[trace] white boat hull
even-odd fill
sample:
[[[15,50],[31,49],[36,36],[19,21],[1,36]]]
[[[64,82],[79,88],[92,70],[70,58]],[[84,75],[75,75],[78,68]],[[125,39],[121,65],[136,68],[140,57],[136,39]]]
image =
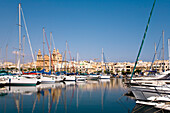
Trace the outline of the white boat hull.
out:
[[[99,76],[99,79],[110,79],[110,76],[106,75],[103,75]]]
[[[55,83],[55,76],[42,76],[41,79],[41,83],[44,84]]]
[[[87,80],[97,80],[99,76],[97,75],[89,75],[87,78]]]
[[[77,82],[80,81],[86,81],[87,76],[79,75],[76,76],[76,80]]]
[[[56,76],[55,79],[56,82],[60,82],[63,81],[64,77],[62,76]]]
[[[76,77],[74,76],[64,76],[64,81],[76,81]]]

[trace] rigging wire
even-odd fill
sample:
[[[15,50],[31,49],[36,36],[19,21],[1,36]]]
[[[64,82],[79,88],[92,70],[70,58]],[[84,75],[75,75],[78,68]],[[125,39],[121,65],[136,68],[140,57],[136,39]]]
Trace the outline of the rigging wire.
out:
[[[152,67],[155,60],[156,54],[157,53],[155,53],[153,57],[152,63],[150,67],[150,71]],[[158,44],[156,48],[156,52],[158,51],[158,49],[160,42],[162,38],[162,35],[159,40]]]
[[[46,34],[45,29],[44,30],[45,36],[48,48],[50,55],[50,57],[53,69],[54,71],[54,65],[53,64],[51,52],[48,42]]]
[[[22,7],[21,10],[21,11],[24,23],[27,36],[30,47],[31,53],[33,60],[34,65],[35,67],[35,71],[36,69],[35,58],[34,57],[32,48],[29,36],[29,33],[28,32],[26,23],[23,11]]]

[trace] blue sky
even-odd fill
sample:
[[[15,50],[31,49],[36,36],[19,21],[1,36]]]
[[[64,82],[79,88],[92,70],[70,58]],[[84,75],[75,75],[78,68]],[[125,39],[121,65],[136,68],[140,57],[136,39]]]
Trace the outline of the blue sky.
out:
[[[42,28],[45,27],[46,32],[48,39],[51,31],[54,38],[55,47],[59,49],[60,52],[64,52],[65,48],[65,43],[67,39],[71,53],[72,57],[76,57],[76,52],[79,52],[81,60],[92,60],[95,58],[101,58],[101,51],[103,47],[105,55],[108,61],[118,62],[119,61],[127,61],[134,62],[136,58],[147,22],[152,5],[154,0],[35,0],[22,0],[21,2],[27,24],[28,30],[30,37],[33,49],[33,51],[40,49],[42,50],[43,46],[42,42],[43,40],[43,35]],[[170,38],[170,0],[157,0],[153,13],[146,38],[143,49],[141,55],[139,59],[146,61],[151,61],[154,54],[154,43],[158,43],[159,39],[162,34],[162,30],[166,31],[165,32],[165,59],[168,59],[168,38]],[[19,0],[0,0],[0,36],[1,58],[2,61],[5,57],[5,48],[8,43],[8,61],[15,61],[15,55],[11,52],[17,50],[13,48],[18,48],[18,11],[17,7],[18,7]],[[27,54],[25,62],[31,61],[31,57],[30,52],[28,41],[26,40],[25,54]],[[24,27],[22,27],[22,35],[26,35]],[[47,46],[46,47],[46,53],[48,53]]]

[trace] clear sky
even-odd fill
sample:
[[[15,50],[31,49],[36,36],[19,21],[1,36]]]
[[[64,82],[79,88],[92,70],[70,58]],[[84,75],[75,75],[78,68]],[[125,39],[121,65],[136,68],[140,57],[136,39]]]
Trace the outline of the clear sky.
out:
[[[65,48],[65,43],[67,39],[71,53],[72,57],[76,57],[76,53],[79,52],[80,58],[82,60],[92,60],[95,58],[101,58],[101,51],[103,47],[105,55],[108,61],[118,62],[119,61],[127,61],[134,62],[136,58],[141,42],[148,19],[150,11],[152,7],[154,0],[21,0],[22,5],[33,49],[33,51],[40,49],[42,52],[43,45],[42,43],[43,39],[43,35],[42,28],[45,27],[46,33],[49,40],[50,32],[52,32],[54,39],[55,46],[59,49],[60,52],[64,52]],[[170,0],[157,0],[153,13],[146,38],[143,49],[141,55],[139,59],[146,61],[152,61],[154,53],[154,43],[158,43],[159,39],[162,34],[162,30],[166,31],[165,32],[165,59],[168,59],[168,38],[170,38]],[[0,0],[0,36],[1,58],[2,61],[5,57],[5,52],[6,44],[8,44],[8,61],[15,61],[15,56],[12,52],[17,50],[13,48],[18,48],[18,4],[20,0]],[[26,40],[25,55],[26,53],[26,62],[31,61],[32,57],[31,58],[28,40]],[[22,20],[22,35],[26,35],[26,34]],[[46,47],[46,53],[48,53],[47,46]]]

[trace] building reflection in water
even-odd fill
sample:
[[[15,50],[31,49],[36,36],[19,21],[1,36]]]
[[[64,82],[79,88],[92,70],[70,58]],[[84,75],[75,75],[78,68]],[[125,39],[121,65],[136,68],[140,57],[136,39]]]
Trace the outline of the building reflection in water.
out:
[[[112,79],[110,80],[99,80],[95,81],[77,82],[69,82],[50,84],[42,84],[38,85],[35,87],[5,87],[5,90],[0,91],[6,95],[1,97],[2,101],[1,101],[0,105],[5,106],[5,104],[9,103],[13,99],[15,102],[15,108],[12,104],[9,106],[7,106],[11,109],[0,108],[0,111],[6,112],[15,111],[16,113],[16,108],[18,113],[23,112],[30,112],[35,113],[33,112],[39,113],[37,112],[44,113],[67,112],[71,113],[74,112],[123,112],[128,112],[128,110],[133,108],[135,104],[133,99],[129,99],[127,102],[126,98],[128,97],[123,97],[123,101],[130,107],[127,111],[127,109],[120,109],[123,107],[117,101],[119,97],[121,97],[128,90],[126,86],[123,84],[125,81],[124,79]],[[4,99],[7,98],[9,99]]]

